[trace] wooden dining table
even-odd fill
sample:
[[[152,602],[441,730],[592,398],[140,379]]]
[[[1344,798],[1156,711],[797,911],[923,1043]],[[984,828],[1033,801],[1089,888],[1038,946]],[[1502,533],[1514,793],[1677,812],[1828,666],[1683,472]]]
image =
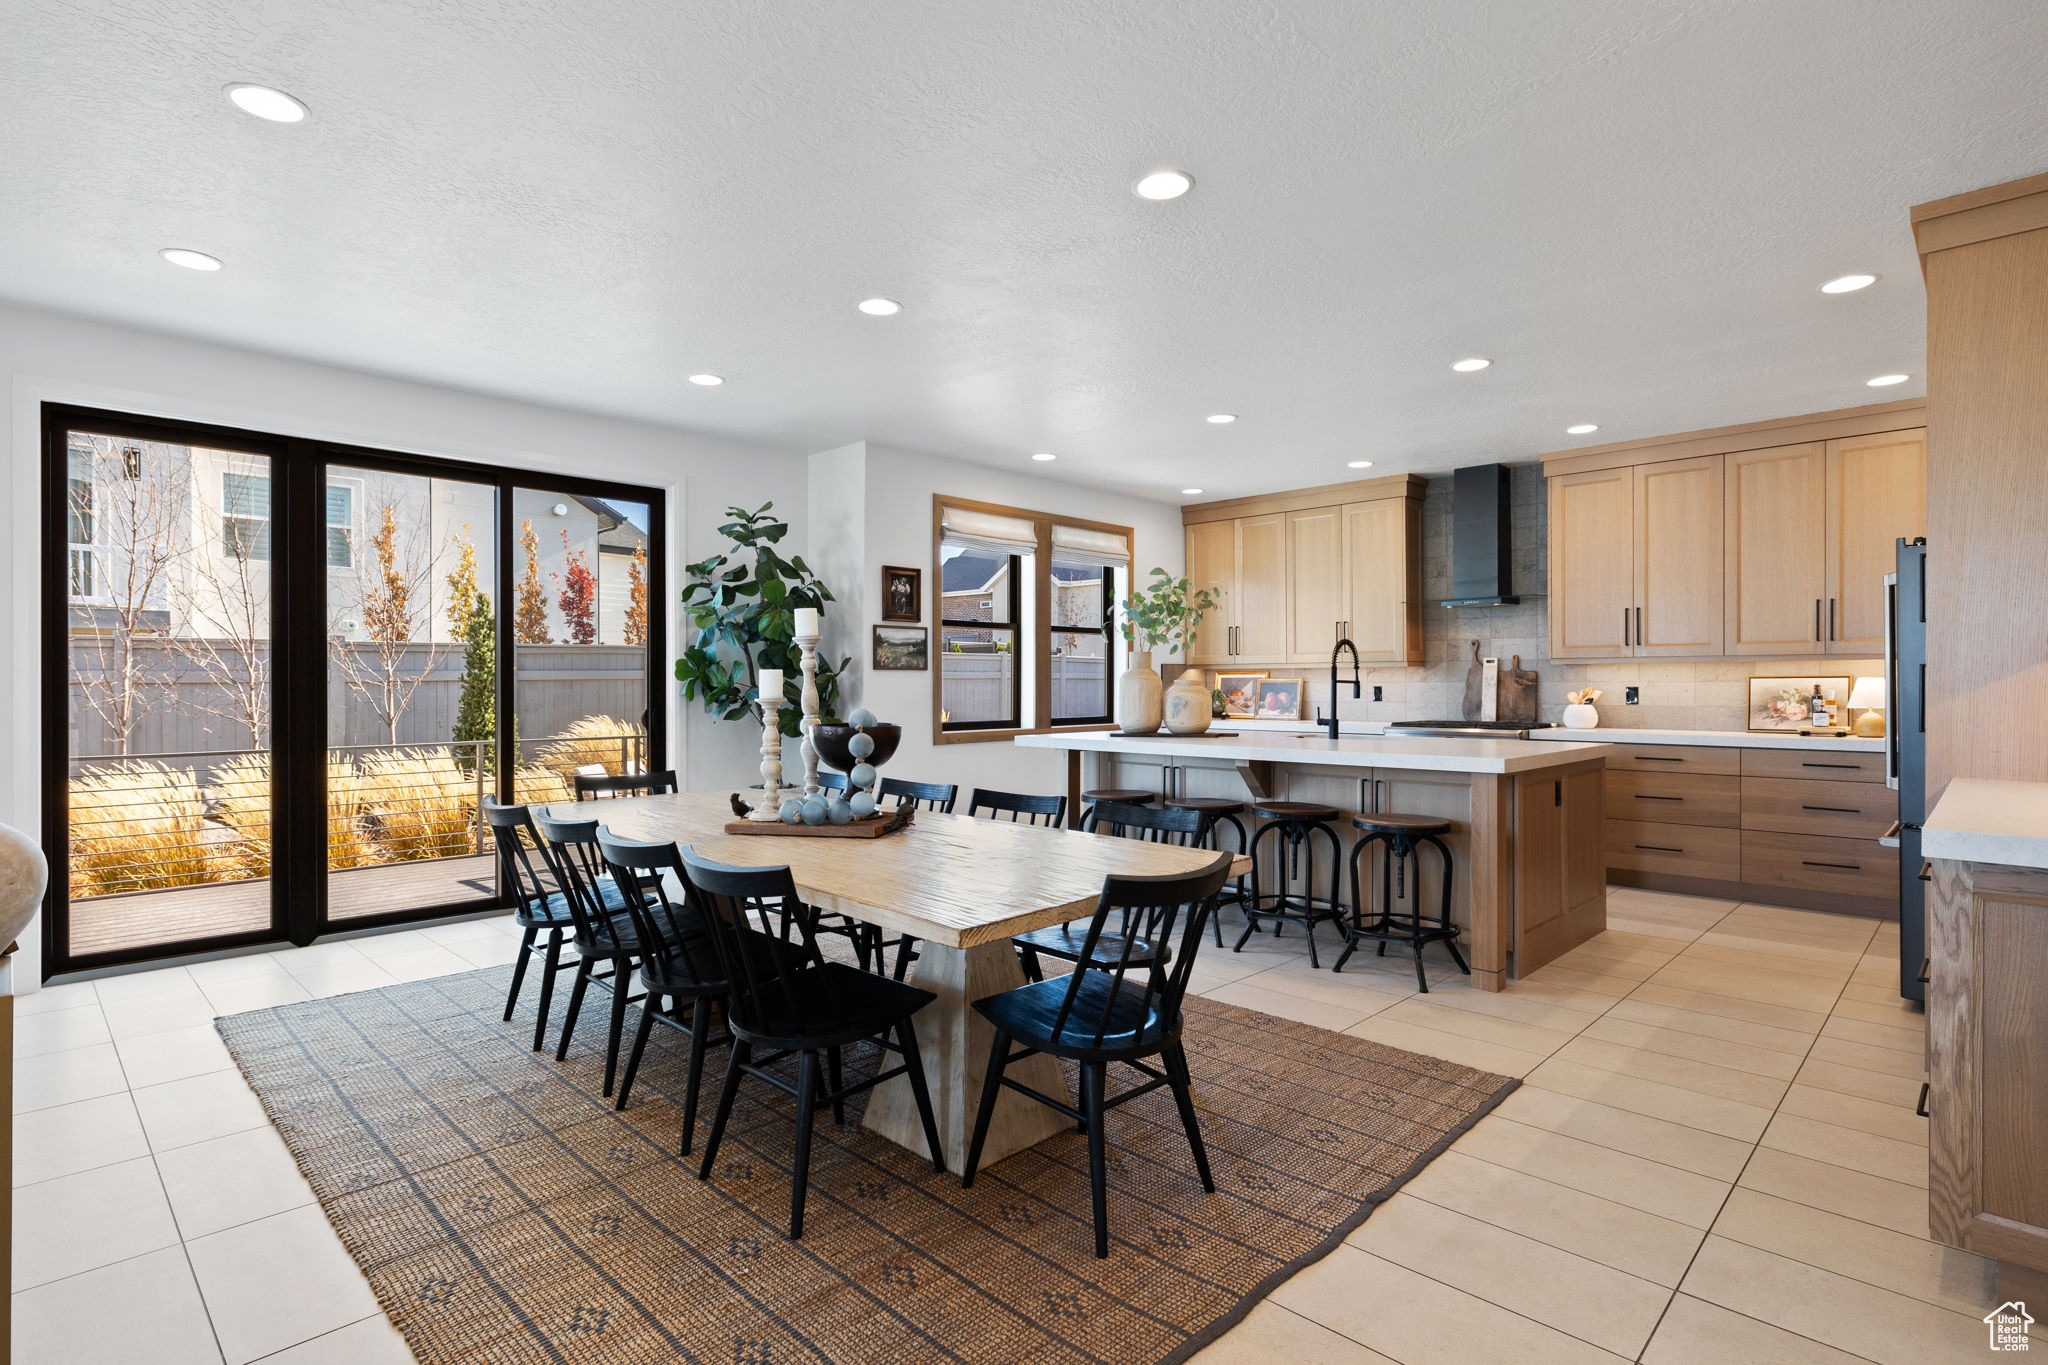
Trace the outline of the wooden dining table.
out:
[[[1214,862],[1216,852],[983,818],[920,812],[908,828],[876,839],[726,834],[732,811],[724,793],[688,793],[625,798],[574,807],[576,818],[596,817],[622,839],[682,843],[709,860],[740,866],[788,866],[801,896],[814,906],[922,940],[912,981],[938,997],[914,1019],[948,1169],[962,1171],[994,1037],[971,1002],[1026,983],[1011,937],[1091,914],[1108,875],[1156,875],[1192,872]],[[1006,1090],[999,1100],[981,1160],[986,1166],[1072,1125],[1054,1110]],[[864,1116],[864,1127],[922,1155],[926,1144],[907,1082],[902,1076],[876,1087]],[[1011,1065],[1008,1076],[1052,1096],[1068,1095],[1057,1061],[1042,1054]],[[1238,856],[1232,875],[1249,872],[1249,860]]]

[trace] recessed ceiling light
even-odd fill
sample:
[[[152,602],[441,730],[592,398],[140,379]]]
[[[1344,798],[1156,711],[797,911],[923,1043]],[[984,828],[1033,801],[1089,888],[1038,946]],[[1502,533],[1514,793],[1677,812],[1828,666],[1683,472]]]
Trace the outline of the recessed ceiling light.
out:
[[[704,373],[688,375],[688,382],[697,386],[712,387],[721,385],[725,382],[722,377],[714,374]]]
[[[1911,376],[1899,373],[1878,376],[1866,381],[1867,386],[1874,387],[1888,386],[1906,382]]]
[[[1056,454],[1048,452],[1033,453],[1030,458],[1035,461],[1042,462],[1047,462],[1055,460],[1057,458]]]
[[[158,253],[165,261],[191,270],[207,272],[222,270],[222,263],[219,259],[199,251],[181,248],[165,248]]]
[[[1567,434],[1580,435],[1596,432],[1599,428],[1596,424],[1586,423],[1581,423],[1566,428]]]
[[[1355,469],[1361,469],[1373,467],[1373,462],[1368,460],[1349,461],[1347,467]]]
[[[1833,279],[1820,286],[1821,292],[1832,294],[1852,292],[1862,289],[1876,282],[1879,277],[1874,274],[1850,274]]]
[[[1449,367],[1458,372],[1476,372],[1489,367],[1492,362],[1488,359],[1475,357],[1470,357],[1455,362]]]
[[[1199,495],[1205,491],[1201,488],[1185,488],[1180,491],[1184,495]]]
[[[1227,424],[1235,422],[1237,418],[1235,414],[1225,413],[1218,413],[1207,416],[1205,420],[1212,424]]]
[[[861,301],[858,305],[859,311],[872,316],[891,316],[901,311],[901,304],[887,298],[875,297]]]
[[[1183,196],[1193,187],[1192,177],[1183,172],[1175,170],[1160,170],[1142,177],[1134,186],[1134,191],[1139,197],[1155,201],[1171,200]]]
[[[254,116],[270,121],[284,123],[296,123],[307,118],[308,109],[302,102],[285,92],[271,87],[247,83],[231,83],[224,88],[227,96],[237,107]]]

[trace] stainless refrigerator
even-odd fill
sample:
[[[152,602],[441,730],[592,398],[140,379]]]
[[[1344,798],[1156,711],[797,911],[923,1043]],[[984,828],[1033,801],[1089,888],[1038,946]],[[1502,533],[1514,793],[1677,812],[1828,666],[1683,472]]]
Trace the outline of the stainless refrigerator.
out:
[[[1883,842],[1895,842],[1899,852],[1900,992],[1904,998],[1924,1002],[1927,976],[1925,917],[1926,882],[1922,880],[1921,830],[1927,807],[1925,750],[1926,738],[1926,541],[1921,538],[1896,542],[1896,571],[1887,576],[1887,695],[1890,706],[1887,728],[1887,783],[1898,792],[1898,821]]]

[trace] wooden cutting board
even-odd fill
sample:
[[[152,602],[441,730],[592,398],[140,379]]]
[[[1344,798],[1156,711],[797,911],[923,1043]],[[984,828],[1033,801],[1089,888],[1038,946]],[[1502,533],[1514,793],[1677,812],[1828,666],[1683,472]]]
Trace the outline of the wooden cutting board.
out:
[[[1514,655],[1510,667],[1501,669],[1498,676],[1498,720],[1526,725],[1533,724],[1538,718],[1538,676],[1535,670],[1522,669],[1519,655]]]
[[[1481,718],[1484,695],[1484,667],[1480,659],[1480,642],[1474,639],[1471,643],[1472,661],[1468,669],[1461,709],[1462,718],[1466,720],[1477,720]]]

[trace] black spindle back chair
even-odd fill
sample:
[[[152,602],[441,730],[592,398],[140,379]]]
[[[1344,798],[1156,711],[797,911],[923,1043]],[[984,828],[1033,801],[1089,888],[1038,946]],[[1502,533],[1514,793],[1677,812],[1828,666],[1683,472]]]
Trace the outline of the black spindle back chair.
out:
[[[527,805],[501,804],[487,795],[481,806],[498,855],[501,884],[513,898],[513,920],[522,930],[521,952],[515,962],[502,1018],[511,1020],[532,957],[540,956],[540,990],[532,1049],[538,1052],[543,1046],[556,975],[567,966],[561,956],[563,941],[578,927],[567,897],[560,889],[550,850],[543,843]]]
[[[822,767],[817,775],[820,787],[827,790],[850,791],[850,782],[846,774]]]
[[[883,777],[879,785],[879,796],[884,797],[896,797],[899,805],[911,805],[917,809],[949,814],[953,813],[959,789],[956,784],[919,782],[895,778]]]
[[[1229,872],[1232,856],[1224,853],[1199,871],[1172,876],[1108,876],[1083,940],[1077,968],[1065,978],[1032,983],[973,1003],[996,1032],[962,1182],[971,1187],[1000,1090],[1005,1086],[1078,1120],[1087,1131],[1096,1255],[1108,1256],[1104,1119],[1108,1110],[1162,1086],[1171,1087],[1204,1190],[1216,1191],[1191,1096],[1189,1069],[1182,1041],[1182,1003],[1203,930]],[[1041,1052],[1079,1062],[1080,1104],[1073,1107],[1005,1077],[1008,1064]],[[1161,951],[1140,961],[1136,939],[1125,937],[1118,952],[1109,952],[1112,922],[1147,924]],[[1106,1096],[1106,1071],[1111,1062],[1125,1063],[1147,1079],[1119,1095]],[[1144,1058],[1158,1056],[1162,1068],[1146,1065]]]
[[[837,962],[827,961],[818,950],[812,910],[801,901],[787,867],[740,868],[710,862],[688,848],[681,849],[688,905],[718,950],[729,985],[728,1028],[735,1039],[698,1177],[709,1179],[742,1076],[752,1075],[796,1097],[796,1137],[789,1235],[794,1240],[802,1233],[814,1109],[829,1103],[837,1121],[844,1122],[844,1098],[895,1076],[907,1075],[936,1171],[944,1173],[944,1161],[911,1017],[936,997],[932,993]],[[901,1055],[902,1063],[848,1087],[842,1077],[841,1048],[864,1040]],[[785,937],[767,952],[755,923],[781,923]],[[769,1067],[792,1054],[797,1057],[797,1079],[793,1085]]]
[[[1006,818],[1010,821],[1059,828],[1064,824],[1066,797],[1062,795],[1047,796],[1012,793],[988,789],[976,788],[971,792],[968,815],[981,816],[985,810],[991,819]]]
[[[1089,829],[1149,842],[1196,848],[1204,829],[1204,818],[1199,811],[1173,807],[1149,807],[1099,801],[1089,812]],[[1052,926],[1016,936],[1013,941],[1020,953],[1022,967],[1028,980],[1043,980],[1041,957],[1048,956],[1069,961],[1081,961],[1085,937],[1070,924]],[[1157,939],[1154,929],[1138,907],[1132,906],[1119,924],[1110,929],[1101,950],[1111,961],[1130,951],[1135,962],[1149,962],[1156,951],[1164,962],[1170,957],[1170,947]]]
[[[653,794],[672,794],[678,791],[677,775],[673,770],[614,775],[577,773],[571,777],[575,801],[581,802],[601,798]]]
[[[566,1060],[586,992],[592,982],[612,992],[603,1093],[613,1094],[626,1011],[637,961],[644,949],[631,902],[641,898],[610,876],[598,844],[600,828],[595,816],[562,817],[543,806],[533,819],[576,926],[571,946],[580,959],[556,1052],[557,1061]]]

